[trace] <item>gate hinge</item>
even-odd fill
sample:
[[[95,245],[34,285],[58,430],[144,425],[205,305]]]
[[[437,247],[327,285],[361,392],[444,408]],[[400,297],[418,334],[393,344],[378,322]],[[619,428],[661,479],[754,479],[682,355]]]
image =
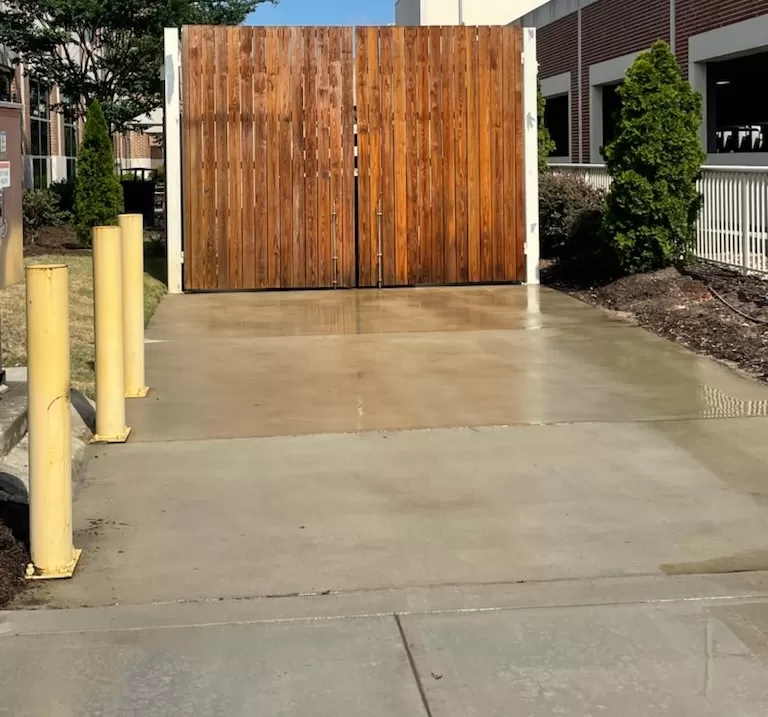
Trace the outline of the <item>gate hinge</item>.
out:
[[[180,254],[180,260],[182,264],[183,264],[185,260],[185,256],[184,251],[181,251]]]

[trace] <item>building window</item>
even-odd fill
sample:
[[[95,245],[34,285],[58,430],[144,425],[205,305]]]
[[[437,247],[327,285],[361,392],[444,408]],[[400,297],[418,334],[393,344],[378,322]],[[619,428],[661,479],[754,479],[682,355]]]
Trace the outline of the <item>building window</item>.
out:
[[[13,90],[13,80],[14,74],[12,69],[5,67],[0,67],[0,101],[5,102],[11,102],[15,101]]]
[[[546,98],[544,122],[555,145],[549,156],[557,157],[570,157],[570,135],[569,106],[569,94]]]
[[[49,89],[47,85],[33,78],[30,81],[30,115],[31,129],[30,154],[32,162],[33,185],[35,189],[48,188],[50,179],[50,127],[51,123],[49,101]]]
[[[759,152],[768,152],[768,98],[765,93],[756,89],[763,86],[768,68],[768,51],[731,60],[707,63],[707,102],[708,152],[717,154]]]
[[[79,145],[78,138],[78,124],[75,103],[68,97],[64,97],[63,102],[63,120],[64,142],[64,154],[66,162],[66,175],[68,180],[74,180],[76,169],[76,159]]]
[[[622,83],[602,86],[602,109],[603,119],[602,148],[604,148],[615,139],[622,106],[621,99],[617,91]]]

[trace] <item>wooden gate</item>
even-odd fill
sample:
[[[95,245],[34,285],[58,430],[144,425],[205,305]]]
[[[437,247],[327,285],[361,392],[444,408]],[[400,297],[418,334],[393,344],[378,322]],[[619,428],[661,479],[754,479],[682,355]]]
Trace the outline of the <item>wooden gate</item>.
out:
[[[355,286],[354,69],[351,28],[194,27],[182,28],[183,107],[184,235],[185,288],[189,290],[220,290]]]
[[[358,27],[356,39],[356,72],[359,148],[359,187],[358,242],[359,282],[360,286],[499,282],[524,280],[524,201],[522,75],[522,36],[520,27],[453,27],[420,28]]]
[[[502,282],[524,280],[524,202],[521,31],[518,27],[384,27],[357,28],[354,58],[352,28],[184,27],[182,33],[183,172],[185,289],[219,290]]]

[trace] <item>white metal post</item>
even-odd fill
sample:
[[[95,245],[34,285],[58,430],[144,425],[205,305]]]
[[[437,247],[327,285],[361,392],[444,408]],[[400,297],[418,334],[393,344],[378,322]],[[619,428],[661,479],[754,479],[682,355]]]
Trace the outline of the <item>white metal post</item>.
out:
[[[181,196],[182,180],[181,157],[181,97],[180,93],[181,71],[181,59],[179,30],[175,28],[166,28],[164,34],[165,80],[165,177],[168,293],[173,294],[182,293],[182,272],[183,258],[182,235],[182,200]]]
[[[746,276],[748,273],[750,262],[749,240],[750,226],[749,200],[748,185],[749,177],[745,174],[741,174],[740,178],[741,192],[741,218],[742,240],[742,273]]]
[[[539,269],[540,252],[539,235],[539,196],[538,173],[538,120],[537,91],[538,69],[535,28],[523,27],[523,98],[524,134],[525,194],[525,209],[526,283],[530,285],[540,284]]]

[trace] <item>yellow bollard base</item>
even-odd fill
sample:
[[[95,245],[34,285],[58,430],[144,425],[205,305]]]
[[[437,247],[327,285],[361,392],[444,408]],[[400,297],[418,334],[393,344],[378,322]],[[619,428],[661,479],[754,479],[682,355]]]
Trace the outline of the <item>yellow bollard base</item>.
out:
[[[125,398],[143,398],[147,396],[150,390],[149,386],[144,386],[134,392],[125,392]]]
[[[90,444],[105,444],[126,443],[131,432],[131,427],[126,427],[123,432],[113,436],[105,436],[94,434],[90,440]]]
[[[73,551],[73,560],[61,567],[51,570],[45,571],[35,566],[31,563],[27,565],[25,577],[28,580],[37,580],[64,579],[72,577],[83,550],[75,548]]]

